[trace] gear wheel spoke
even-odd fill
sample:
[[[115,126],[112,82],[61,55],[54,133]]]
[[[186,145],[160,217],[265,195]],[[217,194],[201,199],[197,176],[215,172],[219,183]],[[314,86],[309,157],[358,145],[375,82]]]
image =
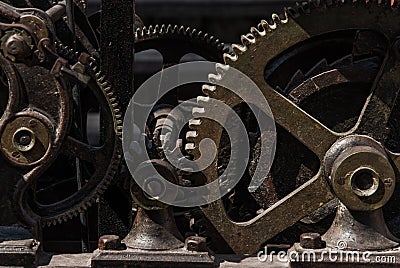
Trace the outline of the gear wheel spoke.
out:
[[[320,160],[322,160],[326,152],[341,135],[330,130],[313,117],[297,106],[295,104],[285,97],[271,88],[265,81],[260,87],[264,95],[268,101],[276,122],[288,131],[295,137],[316,154]]]
[[[224,237],[235,252],[242,252],[245,247],[247,252],[256,252],[261,244],[278,233],[284,230],[311,213],[326,203],[335,198],[320,171],[315,177],[283,199],[276,203],[270,208],[248,222],[236,223],[227,220],[220,216],[225,214],[224,208],[217,203],[211,204],[207,210],[213,211],[212,216],[208,216],[209,220],[218,225],[221,230],[230,230],[230,232],[223,232]],[[243,238],[251,237],[252,241],[243,245]],[[271,222],[278,223],[272,225]]]
[[[99,163],[105,160],[106,155],[103,147],[95,147],[90,145],[83,142],[81,142],[71,137],[68,137],[64,144],[64,153],[65,153],[70,156],[74,156],[77,157],[82,160],[92,164]]]
[[[399,48],[399,44],[398,40],[391,49],[374,84],[371,95],[368,98],[362,114],[360,116],[356,132],[363,134],[368,134],[379,141],[384,142],[388,135],[388,128],[382,130],[382,126],[387,126],[388,122],[397,99],[400,88],[400,75]]]

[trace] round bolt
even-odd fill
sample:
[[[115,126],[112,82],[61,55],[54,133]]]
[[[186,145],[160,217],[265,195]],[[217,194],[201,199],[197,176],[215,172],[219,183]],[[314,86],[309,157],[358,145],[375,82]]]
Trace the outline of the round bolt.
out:
[[[13,142],[14,146],[18,151],[22,152],[26,152],[31,150],[34,148],[36,140],[34,132],[28,128],[22,127],[15,132],[13,138]]]
[[[325,247],[325,244],[320,235],[321,234],[315,233],[305,233],[300,236],[300,245],[302,248],[309,249],[320,249]]]
[[[101,237],[100,237],[98,241],[98,248],[101,250],[116,250],[121,249],[121,240],[119,236],[113,235],[105,235]]]
[[[386,178],[384,179],[384,183],[387,187],[391,187],[393,183],[393,179],[391,178]]]
[[[29,126],[33,128],[37,126],[37,121],[33,119],[29,121]]]
[[[20,145],[25,146],[29,145],[32,139],[31,138],[29,135],[24,135],[20,137],[18,142],[19,142]]]
[[[185,239],[185,246],[186,250],[190,251],[203,252],[207,252],[208,250],[206,240],[206,238],[197,236],[191,236]]]
[[[29,55],[31,51],[30,51],[29,47],[24,39],[24,37],[18,34],[14,34],[8,38],[5,44],[5,48],[7,53],[14,56],[20,56],[25,57]]]

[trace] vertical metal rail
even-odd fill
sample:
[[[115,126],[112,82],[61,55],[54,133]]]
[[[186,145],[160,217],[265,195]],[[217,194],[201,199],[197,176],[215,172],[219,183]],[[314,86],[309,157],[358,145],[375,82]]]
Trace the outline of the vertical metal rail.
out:
[[[101,7],[100,30],[101,34],[100,41],[100,49],[101,67],[111,84],[113,90],[118,96],[120,101],[121,111],[124,115],[130,99],[133,95],[134,52],[135,24],[135,0],[101,0]],[[99,204],[99,227],[98,235],[111,234],[117,234],[124,237],[129,230],[116,216],[115,211],[106,197],[101,197]],[[125,191],[119,187],[111,185],[109,190]],[[113,218],[114,222],[107,221],[107,218]]]
[[[119,95],[123,112],[125,111],[133,92],[133,73],[134,51],[134,36],[135,0],[101,0],[101,38],[100,42],[101,52],[101,66],[107,75],[115,92]]]

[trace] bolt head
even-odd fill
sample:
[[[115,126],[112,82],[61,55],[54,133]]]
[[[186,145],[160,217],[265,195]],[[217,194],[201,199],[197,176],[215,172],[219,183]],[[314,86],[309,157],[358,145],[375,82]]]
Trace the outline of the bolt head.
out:
[[[186,250],[190,251],[203,252],[207,252],[208,250],[206,240],[206,238],[197,236],[191,236],[185,239],[185,246]]]
[[[100,236],[98,243],[98,248],[101,250],[117,250],[121,248],[121,240],[119,236],[113,235],[105,235],[101,237]]]
[[[25,136],[21,136],[19,139],[19,144],[23,146],[25,146],[29,145],[31,141],[31,137],[27,135],[23,135]]]
[[[30,51],[29,47],[25,41],[23,37],[17,34],[13,34],[15,35],[10,36],[7,41],[6,40],[5,47],[6,49],[8,54],[15,56],[20,56],[25,57],[29,55]]]
[[[305,233],[300,236],[300,245],[302,248],[309,249],[320,249],[325,247],[325,245],[324,241],[322,241],[321,235],[317,233]]]

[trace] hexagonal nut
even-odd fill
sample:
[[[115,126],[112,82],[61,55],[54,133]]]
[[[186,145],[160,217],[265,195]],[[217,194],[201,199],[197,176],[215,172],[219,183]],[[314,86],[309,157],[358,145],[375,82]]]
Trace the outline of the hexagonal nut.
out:
[[[203,252],[207,252],[208,250],[207,245],[206,238],[197,236],[191,236],[185,239],[185,246],[186,250],[190,251]]]
[[[98,241],[98,248],[101,250],[117,250],[121,249],[122,245],[121,244],[121,240],[119,236],[113,235],[105,235],[101,237],[100,237]]]

